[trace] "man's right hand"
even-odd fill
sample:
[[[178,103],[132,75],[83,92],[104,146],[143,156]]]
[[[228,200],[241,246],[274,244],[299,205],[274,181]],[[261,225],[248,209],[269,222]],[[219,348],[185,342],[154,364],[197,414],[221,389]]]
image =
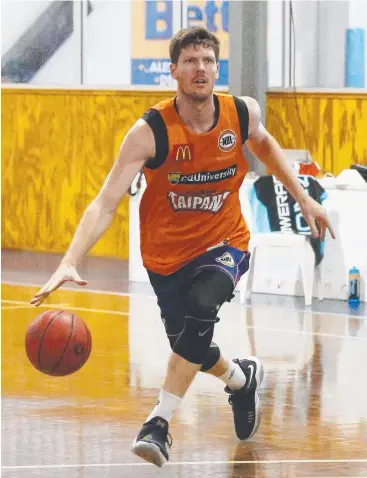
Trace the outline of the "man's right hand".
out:
[[[79,285],[83,286],[87,284],[87,281],[81,279],[74,265],[70,265],[61,264],[49,280],[39,291],[30,302],[33,305],[38,306],[42,304],[43,302],[50,294],[52,292],[58,288],[63,284],[68,281],[73,282]]]

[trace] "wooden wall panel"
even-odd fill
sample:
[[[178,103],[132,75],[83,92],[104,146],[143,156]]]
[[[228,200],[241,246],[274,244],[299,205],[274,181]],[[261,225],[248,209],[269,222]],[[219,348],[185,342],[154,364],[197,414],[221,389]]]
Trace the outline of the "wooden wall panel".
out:
[[[76,227],[84,210],[97,193],[114,160],[124,135],[137,118],[152,105],[172,95],[172,92],[142,91],[116,91],[21,89],[3,88],[2,96],[2,247],[51,252],[64,252],[69,244]],[[334,93],[297,93],[297,99],[301,117],[305,126],[306,142],[315,160],[327,171],[336,174],[354,162],[367,165],[367,94]],[[293,92],[272,92],[267,94],[267,127],[284,148],[305,148]],[[96,255],[128,259],[128,197],[124,197],[114,222],[101,241],[93,248],[92,253]]]
[[[60,90],[14,89],[2,89],[2,247],[45,252],[64,252],[68,246],[84,210],[98,192],[115,158],[122,140],[128,129],[142,113],[157,102],[170,96],[171,92],[156,92]],[[102,239],[92,250],[91,254],[128,259],[129,220],[128,215],[128,196],[122,200],[113,224]]]
[[[306,144],[313,157],[326,172],[330,172],[336,175],[342,170],[354,163],[367,165],[367,93],[349,93],[301,92],[297,93],[297,103],[293,92],[268,92],[266,102],[266,119],[267,129],[279,142],[281,146],[285,148],[304,149]],[[303,133],[296,106],[298,105],[305,132]]]

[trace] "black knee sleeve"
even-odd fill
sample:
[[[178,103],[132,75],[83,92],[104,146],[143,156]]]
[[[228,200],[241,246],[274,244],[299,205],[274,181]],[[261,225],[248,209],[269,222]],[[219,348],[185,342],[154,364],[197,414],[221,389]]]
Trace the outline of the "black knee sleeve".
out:
[[[190,362],[203,365],[206,360],[214,332],[214,325],[217,320],[217,313],[224,302],[229,298],[233,288],[232,282],[223,272],[207,270],[200,273],[194,280],[191,288],[188,294],[184,327],[181,333],[177,339],[173,348],[174,352],[181,356]],[[214,362],[208,369],[212,367],[217,362]],[[211,365],[209,363],[204,366]]]
[[[177,340],[174,346],[174,352],[181,356],[192,363],[201,364],[204,362],[208,350],[213,337],[215,320],[201,320],[187,315],[184,328]]]
[[[205,372],[211,369],[218,361],[220,357],[220,350],[217,344],[212,341],[204,361],[200,370],[200,371]],[[176,342],[181,332],[177,332],[175,327],[170,327],[165,319],[162,315],[162,320],[164,324],[166,329],[166,333],[170,344],[171,349],[173,350]]]
[[[212,368],[218,361],[220,357],[220,350],[217,344],[212,341],[208,350],[204,361],[200,369],[201,372],[206,372]]]

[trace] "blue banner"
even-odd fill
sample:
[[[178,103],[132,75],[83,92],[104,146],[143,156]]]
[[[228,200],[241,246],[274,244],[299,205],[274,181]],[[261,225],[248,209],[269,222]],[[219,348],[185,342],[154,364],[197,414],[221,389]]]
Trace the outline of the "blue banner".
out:
[[[154,85],[166,87],[171,87],[175,86],[175,82],[171,76],[169,66],[171,62],[167,59],[158,58],[148,59],[132,59],[132,68],[131,83],[138,85]],[[228,60],[219,60],[219,76],[216,82],[217,86],[228,86]]]
[[[171,39],[174,34],[173,27],[174,9],[181,8],[180,2],[169,0],[164,1],[147,0],[145,1],[132,1],[132,26],[131,83],[139,85],[153,85],[167,87],[176,86],[170,74],[169,45]],[[219,78],[215,84],[219,86],[228,86],[228,1],[215,1],[189,0],[187,7],[187,26],[203,26],[216,35],[221,44]]]

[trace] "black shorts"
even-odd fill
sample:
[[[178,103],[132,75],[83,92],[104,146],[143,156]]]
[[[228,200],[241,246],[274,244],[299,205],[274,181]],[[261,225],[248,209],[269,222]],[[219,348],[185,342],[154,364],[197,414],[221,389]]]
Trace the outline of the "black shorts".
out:
[[[184,324],[186,306],[188,294],[193,278],[200,274],[201,271],[219,271],[227,275],[232,284],[232,292],[243,274],[248,270],[250,255],[248,251],[241,251],[229,246],[222,246],[206,252],[189,263],[174,273],[166,276],[154,273],[148,270],[149,279],[156,295],[161,312],[161,316],[166,328],[167,335],[176,335],[182,331]],[[231,301],[231,294],[227,300]]]

